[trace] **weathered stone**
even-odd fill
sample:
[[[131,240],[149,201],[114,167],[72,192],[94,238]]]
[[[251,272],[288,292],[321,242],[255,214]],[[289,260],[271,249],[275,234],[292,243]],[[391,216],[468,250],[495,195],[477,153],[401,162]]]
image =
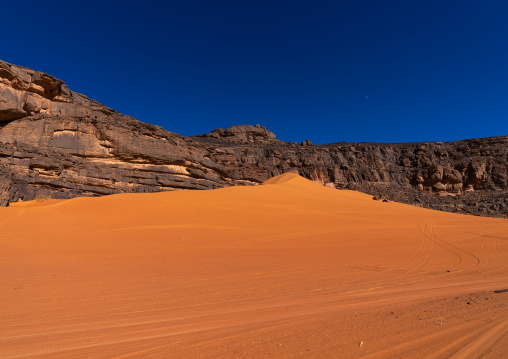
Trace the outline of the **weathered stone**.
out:
[[[263,143],[272,142],[276,140],[276,136],[269,130],[264,127],[259,125],[254,126],[250,125],[238,125],[232,126],[226,129],[219,128],[215,130],[208,134],[198,135],[194,137],[207,138],[214,138],[230,142],[255,143]]]

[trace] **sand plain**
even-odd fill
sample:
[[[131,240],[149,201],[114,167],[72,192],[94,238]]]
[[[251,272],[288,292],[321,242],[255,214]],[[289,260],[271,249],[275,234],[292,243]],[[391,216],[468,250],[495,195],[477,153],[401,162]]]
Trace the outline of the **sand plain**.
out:
[[[182,191],[151,194],[122,194],[96,198],[80,198],[64,201],[29,202],[0,209],[0,358],[391,358],[500,358],[508,352],[508,294],[493,291],[508,288],[508,221],[440,212],[394,203],[383,203],[361,193],[327,188],[292,174],[285,174],[256,187],[237,187],[206,191]]]

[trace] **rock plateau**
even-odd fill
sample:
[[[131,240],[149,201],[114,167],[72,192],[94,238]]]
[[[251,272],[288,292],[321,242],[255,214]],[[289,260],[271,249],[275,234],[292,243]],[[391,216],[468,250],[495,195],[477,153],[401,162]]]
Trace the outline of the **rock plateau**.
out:
[[[0,61],[0,205],[6,206],[11,202],[41,198],[71,198],[81,196],[96,196],[122,192],[152,192],[182,189],[208,189],[241,185],[256,185],[271,177],[286,172],[293,172],[329,187],[355,189],[382,198],[439,210],[478,215],[508,217],[508,136],[474,139],[445,143],[439,142],[396,144],[358,143],[339,143],[314,146],[309,139],[300,144],[279,141],[271,131],[258,125],[233,126],[227,129],[217,129],[208,134],[186,137],[165,130],[161,127],[136,120],[68,89],[64,82],[44,73]]]

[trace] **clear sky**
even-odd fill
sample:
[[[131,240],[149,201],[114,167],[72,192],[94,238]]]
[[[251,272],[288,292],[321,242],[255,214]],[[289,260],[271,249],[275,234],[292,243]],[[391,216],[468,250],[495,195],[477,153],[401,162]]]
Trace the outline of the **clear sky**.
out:
[[[2,3],[0,59],[48,73],[66,82],[71,90],[82,93],[119,111],[183,135],[193,135],[237,124],[260,124],[272,130],[280,140],[301,142],[307,138],[317,144],[336,142],[391,142],[446,141],[477,137],[508,135],[508,1],[479,0],[319,1],[236,0],[102,1],[26,1]]]

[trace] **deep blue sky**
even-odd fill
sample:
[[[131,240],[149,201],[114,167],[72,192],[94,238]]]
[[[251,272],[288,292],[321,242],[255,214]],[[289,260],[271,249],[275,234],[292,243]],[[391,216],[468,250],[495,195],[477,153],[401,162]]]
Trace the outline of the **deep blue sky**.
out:
[[[260,124],[270,129],[282,140],[299,142],[308,139],[318,144],[343,141],[354,142],[388,142],[445,141],[488,136],[508,135],[508,4],[507,0],[351,1],[240,1],[192,1],[29,1],[2,3],[0,59],[48,73],[65,81],[72,90],[82,93],[124,113],[184,135],[204,133],[219,127],[225,128],[235,124]]]

